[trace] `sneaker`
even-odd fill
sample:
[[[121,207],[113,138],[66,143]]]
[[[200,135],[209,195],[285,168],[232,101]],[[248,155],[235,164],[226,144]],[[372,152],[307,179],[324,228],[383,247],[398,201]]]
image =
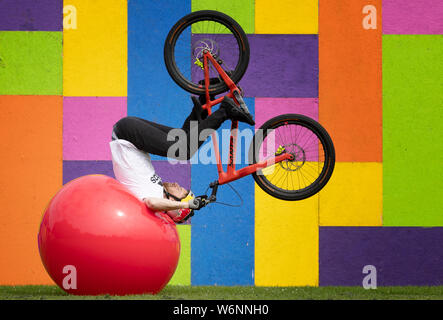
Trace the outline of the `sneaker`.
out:
[[[225,96],[221,104],[220,108],[224,108],[226,112],[228,117],[232,120],[237,120],[241,122],[244,122],[251,125],[255,125],[255,121],[254,121],[252,116],[247,109],[248,108],[242,108],[235,103],[234,100],[226,96]]]
[[[200,96],[198,100],[195,96],[191,96],[192,101],[194,105],[193,110],[198,120],[202,120],[206,119],[208,115],[208,111],[202,108],[202,105]]]
[[[204,94],[200,95],[199,94],[198,100],[201,105],[207,104],[206,103],[206,95]],[[215,95],[210,95],[210,100],[212,100],[210,101],[215,100]]]

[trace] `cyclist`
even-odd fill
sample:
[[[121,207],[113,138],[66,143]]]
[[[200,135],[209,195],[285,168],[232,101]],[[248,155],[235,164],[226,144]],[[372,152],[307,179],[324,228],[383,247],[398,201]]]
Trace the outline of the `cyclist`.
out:
[[[173,128],[136,117],[125,117],[121,119],[114,125],[110,145],[114,173],[116,178],[151,209],[156,212],[161,211],[165,212],[177,223],[182,223],[192,216],[194,210],[199,210],[203,205],[202,201],[195,198],[192,192],[184,188],[177,183],[164,182],[156,173],[151,161],[150,154],[162,156],[169,156],[179,160],[189,160],[210,134],[221,126],[226,119],[237,120],[254,126],[255,123],[250,113],[246,110],[239,108],[231,98],[225,96],[218,110],[208,116],[208,112],[201,107],[205,100],[204,95],[197,98],[192,95],[193,109],[181,128],[186,135],[186,139],[168,140],[168,134]],[[190,141],[191,137],[190,130],[196,130],[198,139],[197,148],[192,150]],[[178,144],[177,152],[168,155],[168,149],[175,144]],[[211,78],[211,85],[214,81],[221,80]],[[180,154],[180,150],[186,150],[185,154]],[[211,100],[215,99],[211,95]]]

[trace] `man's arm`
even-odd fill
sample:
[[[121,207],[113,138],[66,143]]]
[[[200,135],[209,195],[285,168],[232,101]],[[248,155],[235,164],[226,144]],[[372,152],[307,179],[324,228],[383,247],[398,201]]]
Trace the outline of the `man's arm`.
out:
[[[144,198],[143,200],[147,206],[149,208],[157,212],[158,211],[169,211],[179,209],[188,209],[189,207],[189,203],[187,202],[182,202],[165,199],[159,198]]]

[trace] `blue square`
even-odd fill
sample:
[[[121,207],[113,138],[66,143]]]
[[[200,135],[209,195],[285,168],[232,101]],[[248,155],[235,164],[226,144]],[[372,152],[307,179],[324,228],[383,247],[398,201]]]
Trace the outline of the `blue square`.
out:
[[[192,219],[191,249],[191,285],[254,285],[254,214],[255,210],[254,191],[254,181],[251,175],[229,183],[239,194],[241,198],[227,185],[218,186],[217,201],[240,206],[232,207],[216,203],[211,204],[197,212]],[[200,163],[203,157],[200,152],[208,148],[212,143],[211,139],[200,148],[197,162],[196,155],[191,161],[191,183],[193,192],[198,195],[204,193],[210,183],[218,179],[217,168],[213,154],[209,153],[212,157],[209,164]],[[246,156],[250,141],[247,134],[242,134],[243,138],[239,140],[236,169],[240,169],[246,165],[247,158]],[[219,138],[219,145],[229,145],[229,139],[222,139],[222,131],[230,128],[229,120],[217,131]],[[254,113],[254,98],[246,98],[245,101],[252,115]],[[239,136],[245,129],[250,128],[252,137],[255,128],[239,122]],[[227,153],[222,161],[226,163]],[[223,156],[222,149],[226,147],[220,147],[220,151]]]

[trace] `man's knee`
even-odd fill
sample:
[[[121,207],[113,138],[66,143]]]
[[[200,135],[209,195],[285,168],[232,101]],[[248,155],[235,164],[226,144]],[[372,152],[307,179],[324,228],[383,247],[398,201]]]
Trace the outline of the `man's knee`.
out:
[[[130,116],[122,118],[114,124],[113,129],[114,132],[116,136],[120,139],[127,139],[129,135],[130,129],[134,127],[134,122],[135,118],[133,117],[128,117]]]

